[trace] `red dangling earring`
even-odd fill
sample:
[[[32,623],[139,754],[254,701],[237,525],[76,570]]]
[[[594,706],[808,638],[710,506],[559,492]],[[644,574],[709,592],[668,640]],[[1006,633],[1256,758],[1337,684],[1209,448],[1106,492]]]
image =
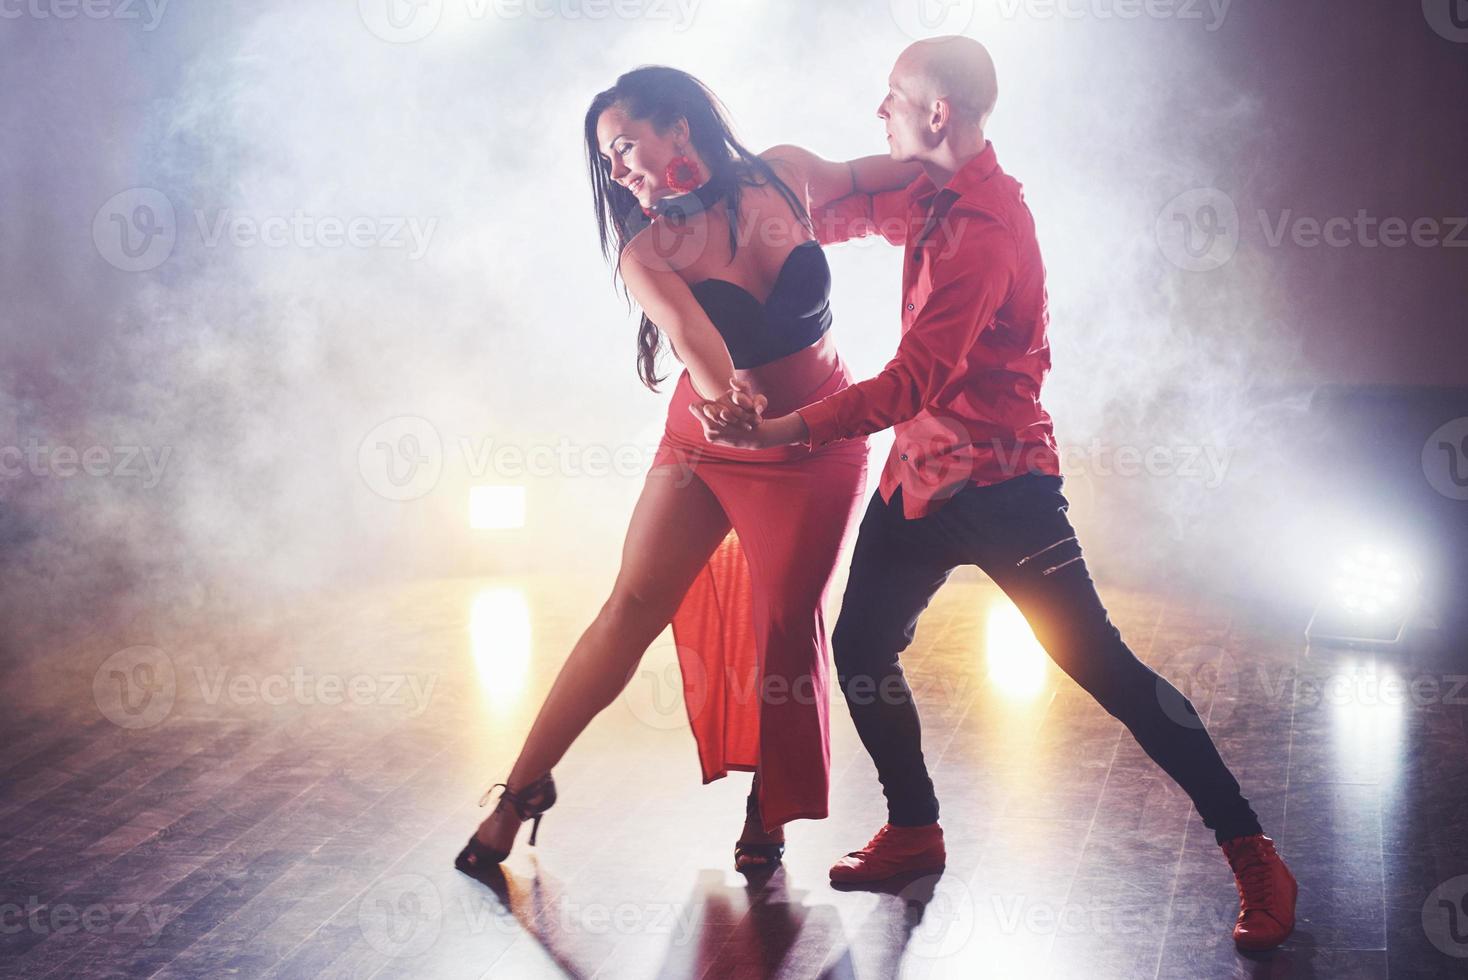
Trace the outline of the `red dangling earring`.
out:
[[[672,190],[682,193],[690,192],[697,188],[702,182],[702,174],[696,161],[687,155],[679,154],[668,163],[664,176],[666,185]]]

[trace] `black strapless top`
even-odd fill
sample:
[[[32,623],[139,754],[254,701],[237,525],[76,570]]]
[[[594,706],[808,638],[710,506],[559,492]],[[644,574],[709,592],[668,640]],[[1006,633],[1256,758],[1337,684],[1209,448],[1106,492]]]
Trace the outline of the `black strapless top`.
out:
[[[714,277],[690,285],[691,291],[723,337],[736,369],[754,368],[789,355],[816,343],[832,324],[829,300],[832,276],[823,249],[815,240],[796,245],[782,265],[770,294],[764,305],[743,287]]]

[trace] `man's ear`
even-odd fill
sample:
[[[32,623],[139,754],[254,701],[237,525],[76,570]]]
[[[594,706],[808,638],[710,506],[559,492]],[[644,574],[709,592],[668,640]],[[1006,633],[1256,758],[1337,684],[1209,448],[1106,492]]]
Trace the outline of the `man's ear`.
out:
[[[942,132],[952,119],[952,111],[947,99],[939,99],[933,103],[929,124],[930,128],[935,134]]]

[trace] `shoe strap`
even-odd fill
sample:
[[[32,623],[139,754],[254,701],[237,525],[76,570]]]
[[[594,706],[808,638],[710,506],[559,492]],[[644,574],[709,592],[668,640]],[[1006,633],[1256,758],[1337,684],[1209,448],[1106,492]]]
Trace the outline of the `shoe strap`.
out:
[[[542,802],[545,795],[545,785],[550,778],[549,774],[528,785],[518,793],[509,789],[507,783],[495,783],[482,796],[478,804],[481,808],[486,805],[495,789],[503,788],[500,798],[500,805],[508,803],[522,821],[532,818],[544,809]]]

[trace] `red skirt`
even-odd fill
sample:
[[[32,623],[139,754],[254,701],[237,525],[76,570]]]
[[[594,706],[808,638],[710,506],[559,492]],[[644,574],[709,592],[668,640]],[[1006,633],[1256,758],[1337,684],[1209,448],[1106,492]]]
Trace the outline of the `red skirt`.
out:
[[[750,451],[710,444],[687,408],[697,396],[686,369],[678,380],[653,466],[671,465],[702,480],[717,497],[732,527],[689,589],[672,621],[687,710],[706,784],[733,770],[759,772],[761,815],[768,830],[795,819],[820,819],[828,815],[830,659],[823,605],[845,537],[858,520],[867,478],[868,450],[866,437],[833,443],[814,452],[800,445]],[[743,374],[769,401],[766,418],[778,417],[848,386],[852,378],[829,333],[809,348]]]

